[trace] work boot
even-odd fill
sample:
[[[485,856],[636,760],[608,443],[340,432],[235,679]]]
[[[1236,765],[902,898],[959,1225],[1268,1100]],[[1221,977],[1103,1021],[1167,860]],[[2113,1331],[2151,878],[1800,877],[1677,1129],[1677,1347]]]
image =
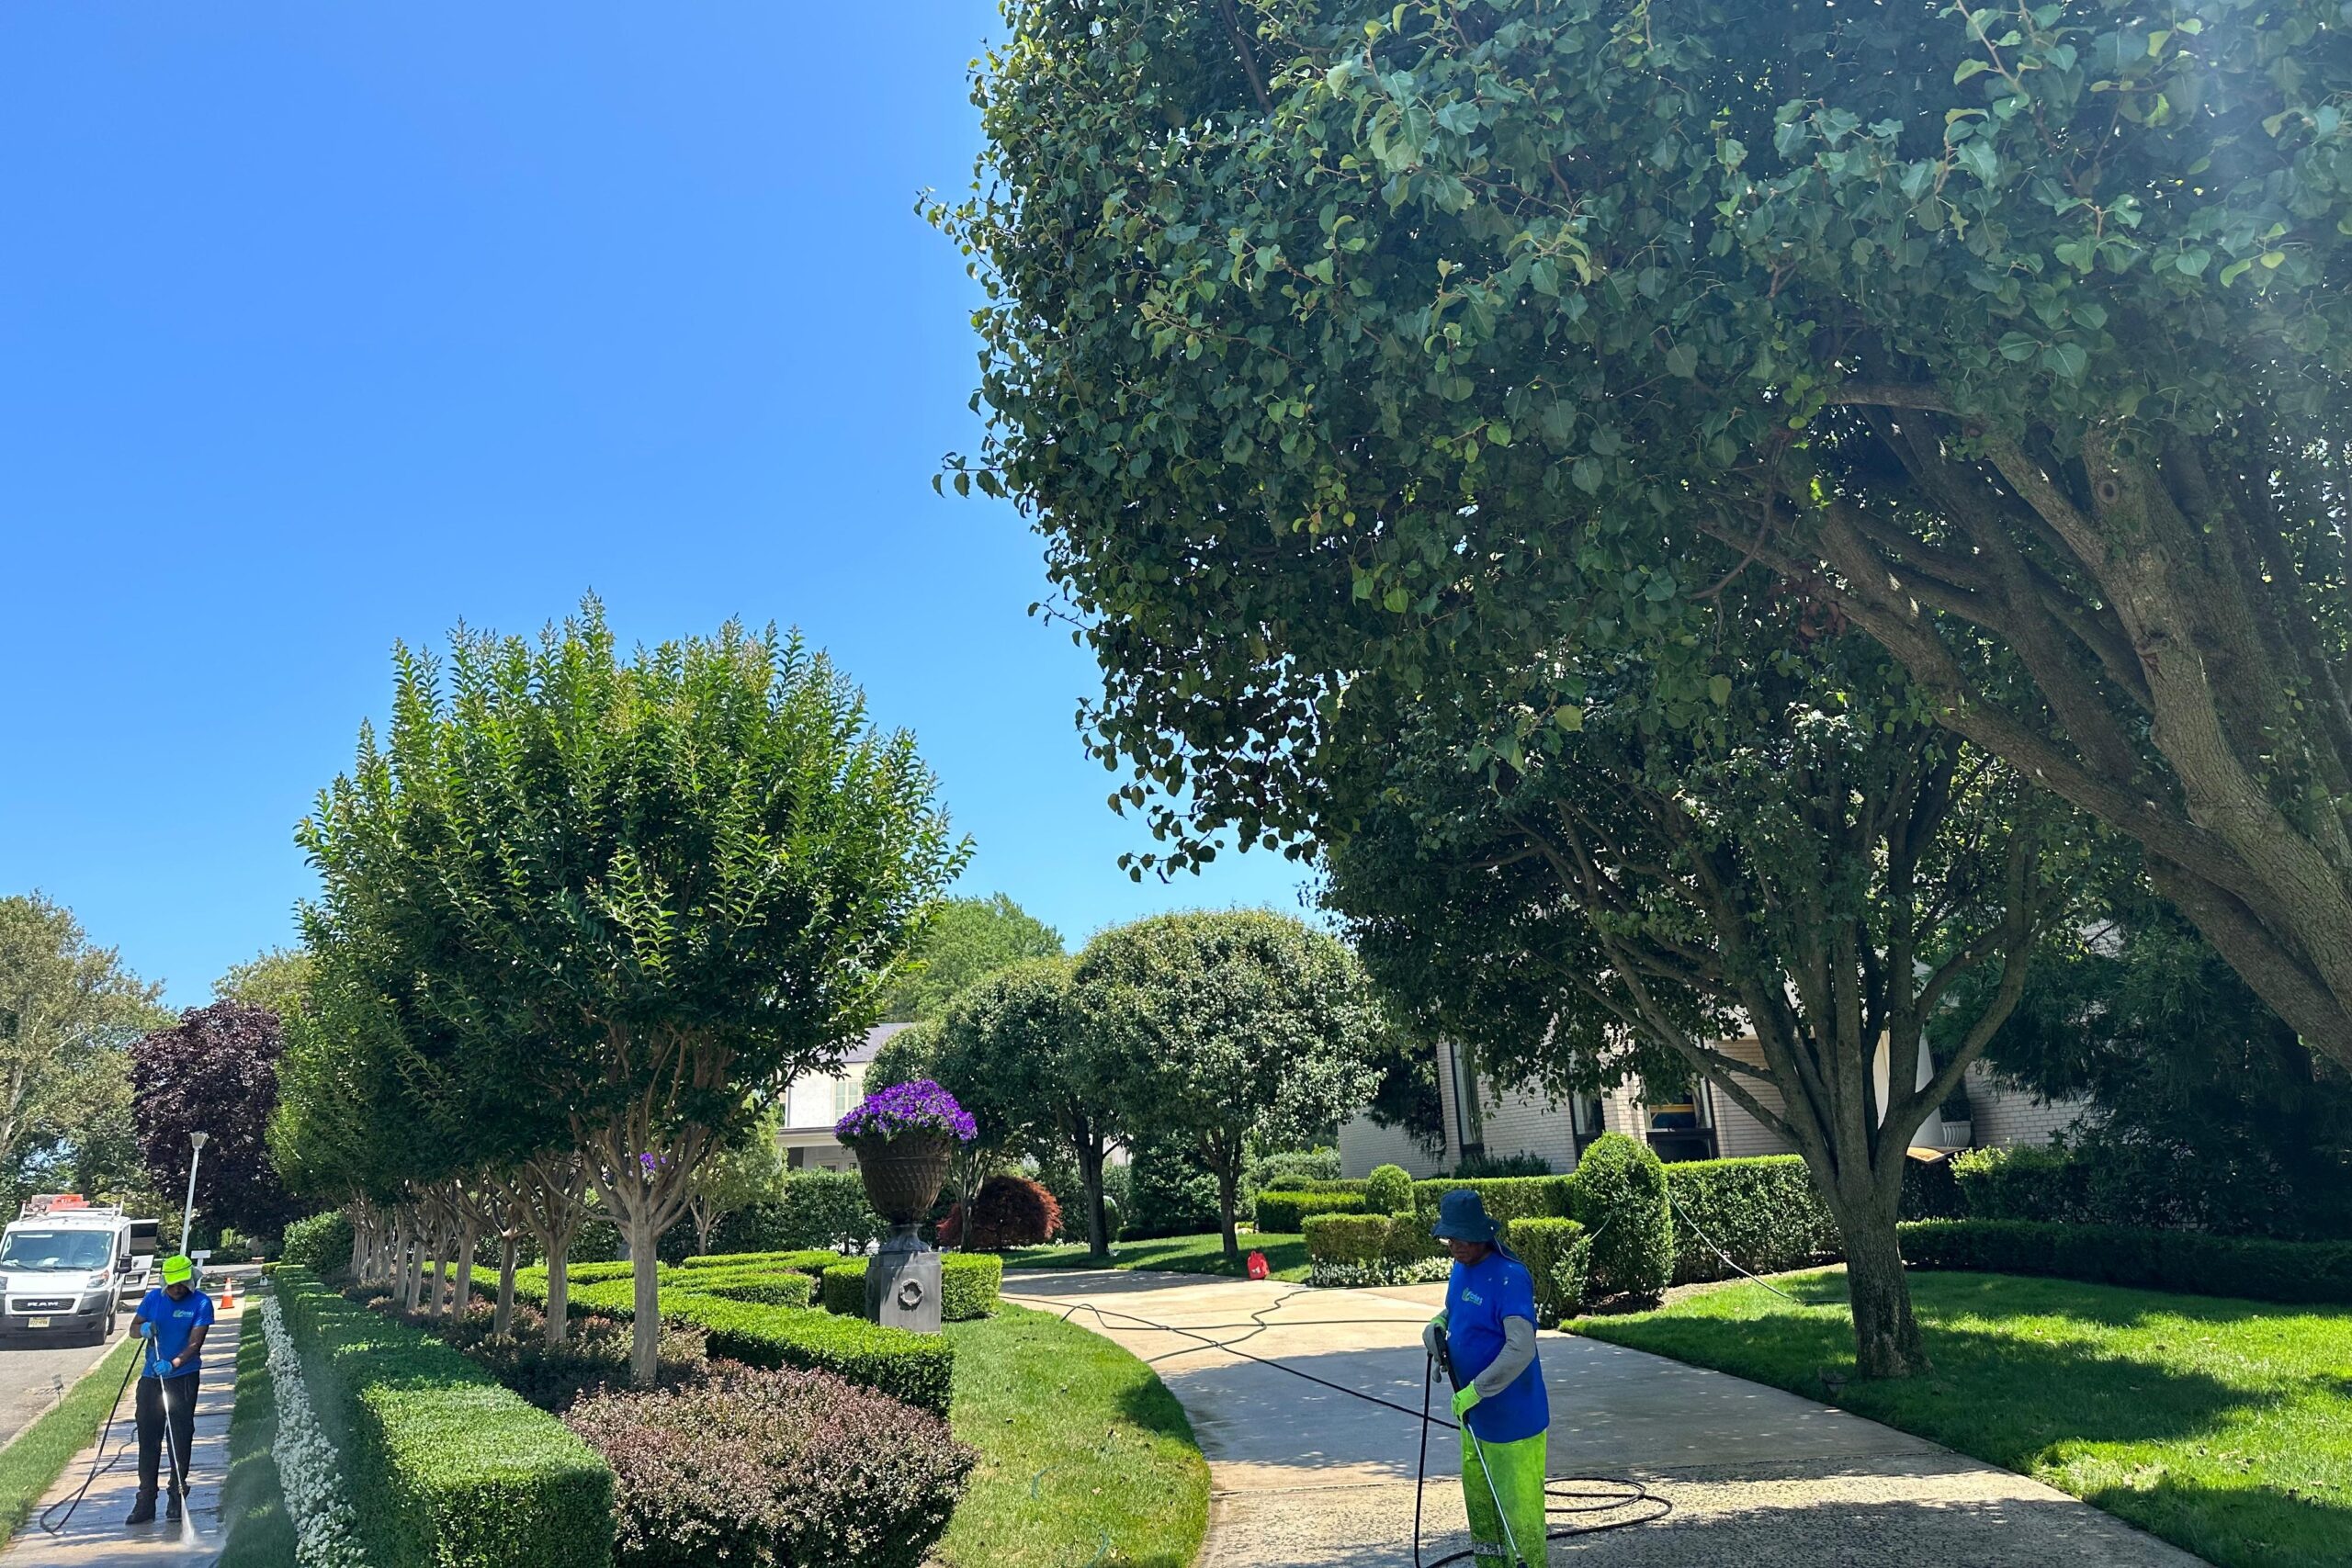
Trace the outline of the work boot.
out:
[[[142,1489],[137,1494],[133,1508],[125,1520],[126,1526],[135,1526],[153,1522],[156,1516],[155,1506],[156,1494],[153,1489]]]
[[[168,1522],[179,1522],[183,1515],[183,1500],[181,1491],[175,1489],[169,1492],[167,1496],[164,1517]]]

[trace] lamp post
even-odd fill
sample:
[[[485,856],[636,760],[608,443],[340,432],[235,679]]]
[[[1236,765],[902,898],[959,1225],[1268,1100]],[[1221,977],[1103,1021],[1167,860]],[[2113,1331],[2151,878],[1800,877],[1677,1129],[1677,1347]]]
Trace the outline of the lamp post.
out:
[[[194,1190],[201,1152],[209,1136],[205,1131],[194,1131],[189,1134],[193,1151],[184,1211],[181,1250],[183,1256],[188,1252],[192,1222]]]

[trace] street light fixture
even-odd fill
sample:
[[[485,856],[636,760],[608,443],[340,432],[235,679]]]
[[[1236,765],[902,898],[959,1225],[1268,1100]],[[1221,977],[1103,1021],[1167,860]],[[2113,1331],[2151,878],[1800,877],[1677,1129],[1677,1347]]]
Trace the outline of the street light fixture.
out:
[[[209,1138],[209,1133],[202,1131],[194,1131],[189,1134],[193,1151],[183,1218],[182,1238],[180,1251],[185,1255],[188,1251],[192,1221],[194,1191],[201,1152]]]

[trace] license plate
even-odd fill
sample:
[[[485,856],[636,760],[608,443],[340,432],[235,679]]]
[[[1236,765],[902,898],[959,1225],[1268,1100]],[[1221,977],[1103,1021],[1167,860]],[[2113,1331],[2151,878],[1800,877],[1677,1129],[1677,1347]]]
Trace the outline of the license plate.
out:
[[[44,1329],[51,1326],[51,1319],[47,1316],[28,1317],[27,1325],[29,1329]]]

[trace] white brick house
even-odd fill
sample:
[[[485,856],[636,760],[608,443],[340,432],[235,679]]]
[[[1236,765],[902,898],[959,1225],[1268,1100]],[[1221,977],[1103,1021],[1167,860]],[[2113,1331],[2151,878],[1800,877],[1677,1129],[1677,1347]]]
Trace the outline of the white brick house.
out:
[[[834,1137],[833,1130],[839,1120],[864,1099],[865,1071],[883,1043],[910,1025],[888,1022],[869,1030],[864,1039],[845,1052],[842,1068],[837,1074],[804,1075],[787,1084],[779,1141],[787,1168],[855,1169],[854,1156]]]
[[[1793,1153],[1790,1145],[1736,1103],[1702,1082],[1694,1099],[1649,1102],[1638,1083],[1568,1104],[1532,1090],[1498,1089],[1476,1072],[1458,1047],[1438,1047],[1438,1077],[1445,1137],[1443,1152],[1425,1151],[1400,1129],[1382,1129],[1361,1114],[1341,1127],[1339,1143],[1344,1176],[1362,1178],[1378,1164],[1396,1163],[1419,1178],[1449,1169],[1471,1151],[1498,1158],[1525,1153],[1544,1159],[1555,1173],[1571,1170],[1583,1147],[1605,1130],[1644,1138],[1669,1161]],[[1917,1134],[1919,1145],[1949,1150],[2046,1143],[2078,1119],[2086,1107],[2080,1101],[2037,1103],[2032,1097],[1999,1085],[1981,1060],[1965,1076],[1970,1120],[1948,1122],[1932,1115]],[[1726,1052],[1762,1066],[1761,1048],[1751,1039],[1725,1044]],[[1759,1098],[1772,1107],[1770,1090],[1759,1089]],[[1932,1070],[1923,1056],[1922,1079]]]

